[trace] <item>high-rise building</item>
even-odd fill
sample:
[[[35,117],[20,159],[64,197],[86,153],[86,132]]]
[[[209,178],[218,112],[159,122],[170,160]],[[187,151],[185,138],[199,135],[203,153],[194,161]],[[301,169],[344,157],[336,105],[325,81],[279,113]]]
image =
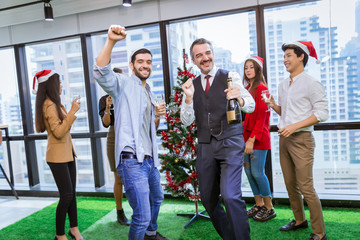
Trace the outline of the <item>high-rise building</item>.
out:
[[[217,67],[220,68],[235,72],[239,73],[243,73],[242,72],[241,64],[239,64],[232,62],[232,52],[229,50],[224,49],[222,48],[214,47],[214,51],[215,57],[214,62]]]

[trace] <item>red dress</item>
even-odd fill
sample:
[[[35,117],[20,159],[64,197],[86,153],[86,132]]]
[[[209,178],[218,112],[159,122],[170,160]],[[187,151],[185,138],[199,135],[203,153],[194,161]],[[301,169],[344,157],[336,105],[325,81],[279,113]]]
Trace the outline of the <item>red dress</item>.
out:
[[[255,109],[253,113],[246,113],[243,128],[244,132],[243,135],[245,143],[249,138],[251,138],[255,136],[255,140],[253,149],[258,149],[267,150],[271,148],[270,138],[269,125],[270,111],[266,112],[268,107],[262,99],[261,94],[262,90],[269,90],[263,83],[260,83],[255,90],[254,93],[255,94],[251,93],[255,101]],[[249,89],[250,85],[245,88]]]

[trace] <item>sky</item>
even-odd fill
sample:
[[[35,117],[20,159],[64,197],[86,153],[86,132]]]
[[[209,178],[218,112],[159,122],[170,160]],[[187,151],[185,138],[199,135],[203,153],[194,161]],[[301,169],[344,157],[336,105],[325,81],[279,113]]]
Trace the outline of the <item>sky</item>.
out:
[[[231,50],[232,54],[232,61],[237,63],[241,63],[248,57],[250,45],[248,24],[248,13],[240,13],[226,16],[210,18],[211,19],[197,20],[198,28],[198,38],[203,37],[211,41],[214,47],[222,47],[220,48]]]

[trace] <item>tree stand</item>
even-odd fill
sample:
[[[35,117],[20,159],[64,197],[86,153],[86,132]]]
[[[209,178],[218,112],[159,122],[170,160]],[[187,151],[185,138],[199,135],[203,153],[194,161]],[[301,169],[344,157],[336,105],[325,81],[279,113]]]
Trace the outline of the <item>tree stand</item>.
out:
[[[205,212],[206,214],[206,210],[199,212],[198,205],[198,200],[195,200],[196,213],[178,213],[177,216],[182,216],[189,217],[191,218],[189,222],[184,226],[185,229],[191,225],[191,224],[200,219],[206,220],[210,220],[210,217],[208,215],[204,215]]]

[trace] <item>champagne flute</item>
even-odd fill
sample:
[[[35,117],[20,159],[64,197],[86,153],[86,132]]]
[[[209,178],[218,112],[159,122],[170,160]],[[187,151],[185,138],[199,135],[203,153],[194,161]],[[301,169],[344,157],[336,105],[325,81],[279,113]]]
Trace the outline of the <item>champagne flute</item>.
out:
[[[269,100],[271,96],[269,92],[269,90],[263,90],[261,94],[262,98],[264,99],[265,103]],[[269,112],[271,109],[269,105],[268,108],[266,111],[267,112]]]
[[[164,95],[165,94],[160,94],[162,95],[157,95],[155,99],[155,103],[157,107],[158,106],[159,107],[161,103],[165,102]]]
[[[164,94],[160,94],[162,95],[157,95],[155,98],[155,104],[157,107],[161,106],[159,105],[165,102]],[[161,119],[161,116],[160,117]]]

